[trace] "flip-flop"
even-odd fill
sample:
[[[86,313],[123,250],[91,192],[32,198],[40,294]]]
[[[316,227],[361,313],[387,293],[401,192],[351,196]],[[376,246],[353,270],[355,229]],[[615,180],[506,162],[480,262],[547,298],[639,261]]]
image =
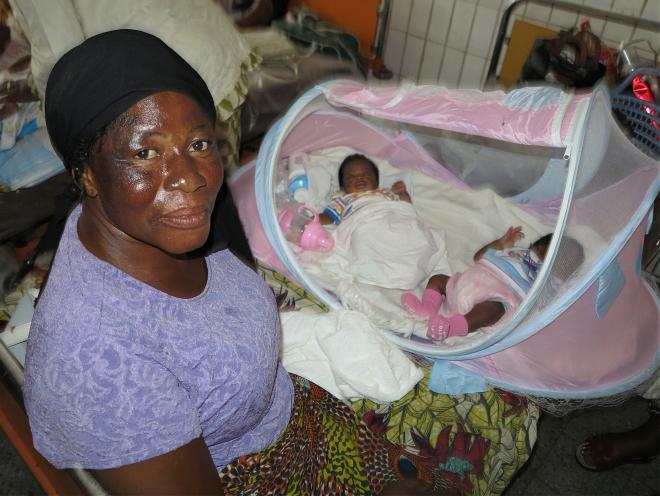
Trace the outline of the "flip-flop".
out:
[[[647,463],[653,461],[657,456],[639,457],[616,457],[609,459],[601,460],[601,463],[590,463],[586,461],[584,454],[590,443],[607,436],[604,436],[592,436],[579,445],[576,450],[575,455],[578,463],[584,468],[588,470],[597,472],[609,470],[625,464],[642,463]]]

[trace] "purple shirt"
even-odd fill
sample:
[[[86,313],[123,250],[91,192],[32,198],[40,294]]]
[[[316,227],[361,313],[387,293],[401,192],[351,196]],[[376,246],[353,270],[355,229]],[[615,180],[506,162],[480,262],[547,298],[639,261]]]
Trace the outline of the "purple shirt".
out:
[[[235,457],[258,451],[271,444],[288,423],[293,397],[291,379],[279,363],[280,330],[277,309],[272,292],[262,279],[226,250],[207,257],[208,281],[201,295],[188,299],[175,298],[143,283],[95,257],[82,246],[76,233],[80,207],[68,219],[49,277],[38,304],[30,333],[23,390],[35,446],[55,467],[111,468],[141,461],[173,450],[202,435],[218,468],[222,468]]]

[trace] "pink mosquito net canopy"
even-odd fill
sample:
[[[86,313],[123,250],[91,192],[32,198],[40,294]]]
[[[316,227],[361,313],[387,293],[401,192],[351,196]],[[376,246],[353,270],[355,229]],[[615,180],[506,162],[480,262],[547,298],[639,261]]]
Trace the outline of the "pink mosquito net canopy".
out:
[[[658,296],[644,279],[641,269],[642,242],[651,220],[649,211],[660,188],[658,163],[633,146],[612,117],[608,93],[602,88],[583,94],[566,93],[556,88],[524,88],[507,93],[452,90],[432,86],[368,87],[356,82],[336,81],[314,88],[300,98],[266,135],[255,168],[249,168],[232,179],[232,188],[255,255],[265,263],[284,271],[332,309],[348,305],[304,268],[279,229],[277,218],[283,182],[288,176],[289,157],[341,145],[384,161],[404,172],[413,170],[460,191],[487,191],[551,227],[554,234],[545,260],[532,287],[512,318],[498,329],[458,343],[444,344],[401,334],[394,325],[384,333],[401,348],[436,360],[446,360],[486,379],[489,383],[509,390],[548,399],[548,409],[555,400],[574,400],[578,403],[614,401],[644,387],[658,367],[660,333]]]

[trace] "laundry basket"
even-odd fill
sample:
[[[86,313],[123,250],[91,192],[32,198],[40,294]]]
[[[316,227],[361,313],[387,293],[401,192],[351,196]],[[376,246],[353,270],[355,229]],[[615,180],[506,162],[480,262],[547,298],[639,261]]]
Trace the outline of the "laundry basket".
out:
[[[634,77],[641,75],[652,75],[660,78],[660,71],[653,68],[640,68],[630,73],[622,83],[611,92],[611,101],[612,109],[623,125],[627,127],[631,133],[630,139],[642,150],[654,158],[660,159],[660,108],[658,104],[642,100],[633,95],[631,89]]]

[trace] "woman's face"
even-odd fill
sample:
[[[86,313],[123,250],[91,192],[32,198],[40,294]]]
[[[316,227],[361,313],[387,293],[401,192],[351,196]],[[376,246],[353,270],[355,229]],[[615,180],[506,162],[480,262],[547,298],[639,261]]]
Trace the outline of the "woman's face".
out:
[[[207,239],[210,228],[210,219],[216,197],[223,180],[223,171],[213,124],[195,101],[186,95],[174,92],[160,92],[139,101],[118,118],[101,139],[100,148],[89,157],[85,186],[89,196],[100,201],[101,214],[115,227],[135,240],[161,249],[172,254],[183,254],[199,248]]]
[[[343,191],[346,193],[359,193],[374,190],[378,188],[378,180],[372,165],[362,160],[355,160],[347,163],[343,171]]]

